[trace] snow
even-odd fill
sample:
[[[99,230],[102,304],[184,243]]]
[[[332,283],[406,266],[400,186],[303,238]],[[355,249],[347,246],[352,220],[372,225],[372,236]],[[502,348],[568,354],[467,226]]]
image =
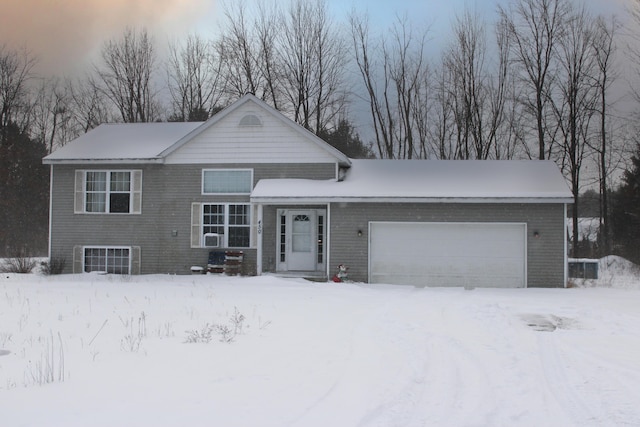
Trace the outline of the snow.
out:
[[[91,274],[52,276],[5,274],[0,275],[0,424],[10,426],[438,426],[442,425],[559,426],[640,425],[640,397],[640,276],[636,267],[619,258],[611,257],[602,260],[600,281],[576,281],[571,289],[502,289],[420,288],[354,283],[318,283],[267,276],[245,278],[210,275],[185,276],[157,275],[135,277]],[[210,342],[188,342],[210,331]]]
[[[74,140],[44,158],[44,163],[53,163],[61,161],[67,161],[90,160],[94,161],[113,160],[150,160],[155,159],[165,150],[202,124],[202,122],[172,122],[168,123],[103,124]]]
[[[328,180],[322,181],[299,179],[281,179],[261,180],[252,191],[251,201],[262,202],[294,199],[308,201],[328,200],[337,201],[361,200],[389,201],[407,199],[456,200],[485,200],[514,202],[514,198],[529,201],[551,201],[559,203],[571,203],[573,199],[570,190],[556,165],[551,161],[526,161],[420,160],[367,160],[354,160],[343,181]]]

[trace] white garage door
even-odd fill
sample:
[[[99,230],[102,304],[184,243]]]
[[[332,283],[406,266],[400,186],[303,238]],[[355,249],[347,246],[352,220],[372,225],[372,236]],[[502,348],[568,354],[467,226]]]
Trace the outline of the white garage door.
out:
[[[422,223],[370,222],[369,261],[369,283],[405,284],[419,286],[521,287],[526,287],[526,224],[514,223]]]

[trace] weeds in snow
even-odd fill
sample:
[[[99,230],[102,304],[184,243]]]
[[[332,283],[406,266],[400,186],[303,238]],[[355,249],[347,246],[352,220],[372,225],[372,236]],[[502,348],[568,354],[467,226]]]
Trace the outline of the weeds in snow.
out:
[[[34,385],[42,385],[57,382],[64,382],[65,378],[65,369],[64,348],[60,332],[58,332],[57,337],[58,346],[56,350],[56,344],[52,331],[50,337],[46,341],[45,346],[45,350],[41,355],[40,360],[33,362],[29,361],[29,370],[25,372],[24,377],[25,386]]]
[[[7,332],[0,332],[0,347],[5,347],[7,342],[11,341],[12,334]]]
[[[200,330],[192,330],[186,331],[187,335],[185,342],[188,343],[210,343],[214,337],[217,336],[219,341],[228,343],[233,342],[238,335],[243,333],[243,331],[245,316],[240,313],[236,306],[234,308],[234,312],[230,318],[228,324],[207,324]]]
[[[146,321],[146,316],[143,310],[138,318],[137,327],[137,331],[134,330],[134,322],[133,318],[125,321],[121,317],[120,319],[124,326],[129,328],[129,332],[125,335],[121,341],[121,349],[124,351],[133,352],[137,352],[139,349],[143,338],[147,336]]]

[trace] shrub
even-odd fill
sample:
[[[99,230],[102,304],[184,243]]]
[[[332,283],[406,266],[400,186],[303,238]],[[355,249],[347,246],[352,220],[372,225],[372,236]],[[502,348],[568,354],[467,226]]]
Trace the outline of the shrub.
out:
[[[48,260],[41,262],[41,270],[43,274],[48,275],[55,275],[62,274],[66,265],[66,259],[62,257],[56,256],[58,257],[52,257]]]
[[[5,259],[0,268],[0,272],[5,273],[31,273],[37,264],[36,260],[30,257],[21,255],[19,256]]]

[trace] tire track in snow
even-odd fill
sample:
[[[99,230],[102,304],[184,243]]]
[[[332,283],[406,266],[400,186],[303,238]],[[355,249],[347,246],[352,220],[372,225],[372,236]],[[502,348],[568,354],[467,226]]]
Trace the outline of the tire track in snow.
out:
[[[495,407],[497,403],[491,393],[475,393],[493,383],[490,376],[476,357],[473,350],[459,337],[454,324],[459,326],[460,308],[442,305],[436,310],[432,309],[438,305],[434,300],[434,295],[429,295],[430,301],[426,306],[410,305],[412,312],[407,312],[407,306],[397,306],[396,311],[387,313],[387,318],[382,326],[388,328],[393,325],[393,330],[399,330],[401,325],[394,325],[389,319],[403,319],[395,323],[404,323],[406,331],[402,336],[403,346],[406,353],[406,364],[401,375],[397,376],[381,397],[377,406],[364,416],[358,426],[364,427],[385,426],[465,425],[483,415],[487,407]],[[418,333],[427,329],[429,334]],[[490,424],[490,415],[485,426]]]
[[[611,364],[598,355],[590,353],[580,346],[565,343],[556,335],[548,334],[540,337],[540,356],[549,389],[577,426],[626,425],[640,425],[640,419],[637,414],[637,405],[640,400],[639,378],[636,370],[621,368],[621,364]]]

